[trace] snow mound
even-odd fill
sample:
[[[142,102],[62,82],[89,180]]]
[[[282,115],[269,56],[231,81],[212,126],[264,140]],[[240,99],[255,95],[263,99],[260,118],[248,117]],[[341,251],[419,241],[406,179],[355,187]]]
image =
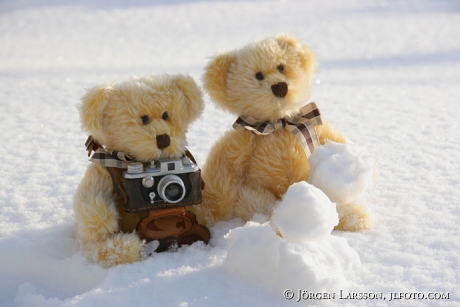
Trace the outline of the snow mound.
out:
[[[243,226],[231,230],[224,236],[228,243],[228,251],[224,264],[228,272],[258,282],[262,282],[267,286],[280,290],[301,288],[316,291],[332,290],[345,284],[347,271],[359,267],[360,263],[358,254],[350,247],[345,239],[331,235],[332,228],[339,222],[334,205],[322,191],[304,181],[291,186],[284,198],[277,206],[270,222],[262,223],[250,221]]]
[[[309,182],[323,191],[333,202],[342,203],[352,200],[360,196],[371,184],[374,171],[375,161],[373,156],[360,147],[354,144],[342,144],[331,141],[315,150],[309,159],[311,171],[310,172]]]
[[[346,288],[348,283],[347,273],[360,267],[360,258],[356,251],[350,247],[346,239],[330,235],[318,240],[314,240],[307,242],[290,243],[285,242],[280,245],[279,255],[280,263],[277,278],[275,282],[275,286],[277,290],[294,289],[307,289],[312,292],[329,291],[333,292],[336,289]]]

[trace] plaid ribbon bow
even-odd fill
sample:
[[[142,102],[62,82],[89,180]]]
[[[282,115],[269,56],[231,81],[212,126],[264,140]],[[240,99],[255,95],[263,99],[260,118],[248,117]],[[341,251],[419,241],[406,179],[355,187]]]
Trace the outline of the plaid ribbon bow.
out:
[[[88,152],[88,157],[94,152],[88,161],[99,164],[104,167],[127,168],[128,164],[134,160],[128,155],[122,152],[114,151],[109,151],[105,150],[103,146],[102,146],[94,140],[93,136],[89,136],[85,144],[86,148]]]
[[[309,157],[316,147],[320,146],[314,126],[322,124],[321,115],[320,111],[317,107],[316,103],[313,102],[306,105],[300,109],[299,115],[279,119],[274,122],[261,121],[248,116],[240,116],[233,125],[234,129],[242,131],[248,130],[257,135],[267,135],[277,130],[286,129],[295,137],[302,147],[307,158]]]

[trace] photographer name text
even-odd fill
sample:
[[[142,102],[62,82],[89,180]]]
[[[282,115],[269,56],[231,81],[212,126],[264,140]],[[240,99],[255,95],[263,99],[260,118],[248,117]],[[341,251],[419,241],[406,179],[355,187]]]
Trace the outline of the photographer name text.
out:
[[[299,289],[296,290],[286,289],[283,293],[284,298],[288,300],[294,300],[298,302],[306,300],[333,300],[337,299],[342,300],[378,300],[389,301],[412,300],[450,300],[450,293],[446,292],[390,292],[386,293],[380,292],[350,292],[343,290],[339,290],[339,292],[315,292]]]

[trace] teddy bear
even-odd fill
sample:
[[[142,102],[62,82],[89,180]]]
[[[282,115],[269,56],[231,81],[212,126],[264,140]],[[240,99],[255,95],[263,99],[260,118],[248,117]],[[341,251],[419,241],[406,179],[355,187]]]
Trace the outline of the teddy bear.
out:
[[[316,66],[314,53],[294,36],[282,33],[247,45],[239,49],[220,53],[211,58],[204,70],[203,81],[205,89],[214,103],[220,108],[233,114],[238,118],[233,126],[233,130],[226,131],[215,143],[210,150],[203,167],[203,178],[207,185],[203,195],[203,204],[195,210],[200,221],[208,226],[220,221],[238,218],[248,222],[255,214],[270,216],[275,205],[295,182],[308,181],[310,169],[308,158],[314,148],[329,141],[345,143],[346,137],[321,116],[318,106],[314,103],[306,104],[310,94],[310,82]],[[369,215],[359,207],[352,204],[338,204],[337,209],[341,220],[336,229],[355,230],[369,228]]]
[[[127,199],[126,192],[115,175],[128,171],[136,173],[136,168],[152,161],[182,159],[186,151],[186,133],[190,124],[199,118],[204,108],[202,93],[192,77],[183,74],[158,76],[151,74],[141,77],[135,77],[119,82],[111,82],[94,86],[87,91],[78,107],[82,127],[90,136],[86,144],[91,158],[85,174],[74,195],[73,204],[77,227],[77,241],[89,260],[105,267],[135,262],[147,257],[159,248],[159,240],[146,240],[140,236],[136,229],[149,213],[137,210],[127,211],[125,206]],[[172,220],[164,219],[163,222],[172,222],[185,227],[185,219],[189,222],[196,218],[187,211],[180,211]],[[151,212],[161,215],[174,209],[165,209]],[[146,182],[146,186],[153,182],[153,179]]]

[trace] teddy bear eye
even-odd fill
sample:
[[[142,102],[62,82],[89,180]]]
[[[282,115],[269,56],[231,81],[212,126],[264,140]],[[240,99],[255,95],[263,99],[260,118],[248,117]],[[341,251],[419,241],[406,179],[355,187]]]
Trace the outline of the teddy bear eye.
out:
[[[260,80],[261,82],[264,78],[264,76],[262,72],[257,72],[255,75],[256,79]]]
[[[162,115],[162,119],[165,120],[166,120],[170,117],[169,116],[168,112],[164,112]]]
[[[143,125],[147,125],[148,124],[150,119],[148,115],[145,115],[141,116],[142,123]]]
[[[277,70],[281,72],[285,71],[284,70],[284,66],[280,64],[280,65],[277,66]]]

